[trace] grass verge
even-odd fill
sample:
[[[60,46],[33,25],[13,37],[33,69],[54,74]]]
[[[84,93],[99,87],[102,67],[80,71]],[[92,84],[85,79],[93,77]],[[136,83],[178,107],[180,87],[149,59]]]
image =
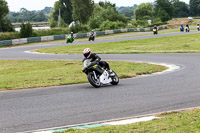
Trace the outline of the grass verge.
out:
[[[151,121],[143,122],[120,126],[107,126],[103,127],[93,128],[82,130],[70,129],[63,132],[61,133],[147,133],[145,132],[152,133],[198,133],[200,130],[200,109],[194,109],[196,110],[192,110],[181,112],[177,112],[167,113],[159,115],[159,117],[163,117],[160,119],[155,119]]]
[[[86,75],[81,71],[83,66],[81,61],[37,61],[17,60],[0,60],[0,90],[9,90],[18,89],[33,88],[40,87],[55,86],[73,84],[84,83],[88,82],[87,79]],[[117,73],[120,78],[128,78],[143,74],[148,74],[162,71],[166,69],[166,67],[162,66],[149,64],[145,63],[138,63],[119,61],[109,61],[110,65],[113,70]]]
[[[143,53],[199,53],[200,51],[200,46],[199,48],[200,42],[199,43],[200,38],[200,34],[196,34],[191,34],[176,36],[164,37],[158,38],[154,38],[138,40],[133,40],[117,42],[108,43],[90,44],[83,45],[69,46],[58,47],[50,48],[44,48],[36,50],[37,52],[46,53],[67,54],[81,54],[84,48],[88,47],[92,49],[95,53],[102,54],[116,54]]]

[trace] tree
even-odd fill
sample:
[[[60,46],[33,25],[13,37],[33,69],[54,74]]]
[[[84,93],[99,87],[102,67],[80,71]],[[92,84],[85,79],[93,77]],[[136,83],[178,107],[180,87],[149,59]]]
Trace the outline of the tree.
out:
[[[8,14],[9,10],[7,4],[8,3],[4,0],[0,0],[0,20],[1,20]]]
[[[172,16],[176,18],[181,17],[188,17],[189,13],[189,6],[184,2],[178,0],[174,0],[173,3],[174,11],[174,15]]]
[[[10,21],[4,17],[8,14],[9,10],[7,4],[8,3],[4,0],[0,0],[0,32],[2,32],[3,30],[3,32],[7,31],[11,32],[9,31],[14,31],[14,29]]]
[[[57,25],[56,23],[58,23],[59,19],[59,9],[60,11],[60,12],[62,20],[65,20],[63,21],[67,24],[69,24],[73,21],[72,16],[72,5],[71,0],[58,0],[60,1],[56,1],[54,4],[54,9],[51,11],[49,21],[51,26],[52,25],[53,27]]]
[[[94,1],[92,0],[72,0],[73,13],[73,17],[74,21],[78,21],[82,24],[86,24],[89,21],[90,17],[93,13],[94,5]]]
[[[200,0],[190,0],[190,12],[192,16],[199,16],[200,14]]]
[[[22,38],[31,37],[33,35],[33,31],[32,26],[30,23],[24,24],[23,22],[20,26],[21,30],[20,28],[20,35]]]
[[[136,9],[135,12],[135,16],[136,20],[140,20],[151,19],[153,16],[153,5],[150,3],[144,3],[140,4]]]
[[[155,16],[161,19],[162,22],[165,22],[171,19],[172,19],[172,18],[174,14],[173,11],[174,13],[174,8],[172,4],[169,0],[156,0],[155,3]]]
[[[101,7],[105,8],[105,9],[109,7],[113,7],[116,8],[116,5],[111,3],[112,2],[107,1],[103,2],[104,1],[100,1],[99,4]]]
[[[99,4],[95,4],[94,7],[94,11],[92,17],[90,19],[89,24],[90,28],[94,29],[96,28],[100,28],[100,27],[104,21],[115,22],[126,24],[127,22],[127,18],[124,16],[118,13],[115,7],[114,8],[112,4],[109,5],[111,6],[100,6]],[[104,5],[106,4],[101,4]],[[120,24],[119,26],[121,26]]]

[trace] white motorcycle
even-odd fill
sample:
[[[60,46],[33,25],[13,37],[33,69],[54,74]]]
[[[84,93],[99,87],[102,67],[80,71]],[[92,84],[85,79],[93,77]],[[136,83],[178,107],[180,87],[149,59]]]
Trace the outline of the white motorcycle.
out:
[[[119,79],[117,75],[113,70],[111,75],[107,70],[100,66],[98,62],[92,63],[91,63],[89,59],[84,61],[84,66],[82,70],[87,76],[88,80],[92,86],[93,86],[97,88],[101,87],[101,85],[107,84],[111,83],[113,85],[117,85],[119,83]]]

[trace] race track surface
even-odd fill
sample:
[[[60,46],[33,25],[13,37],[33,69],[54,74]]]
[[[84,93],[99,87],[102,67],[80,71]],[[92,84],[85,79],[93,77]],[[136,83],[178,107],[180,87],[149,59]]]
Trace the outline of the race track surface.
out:
[[[47,128],[83,123],[107,120],[133,116],[135,116],[171,110],[191,107],[200,106],[200,60],[200,54],[143,54],[101,55],[102,59],[107,60],[116,60],[139,61],[161,63],[165,63],[178,65],[182,68],[178,71],[161,75],[133,78],[124,80],[120,80],[120,84],[116,86],[104,86],[98,89],[94,88],[89,84],[71,85],[55,87],[40,88],[24,90],[8,91],[0,91],[0,133],[6,133],[21,132]],[[31,60],[82,60],[82,55],[70,55],[38,54],[34,54],[23,52],[26,51],[46,47],[63,46],[67,44],[63,44],[47,43],[49,42],[41,44],[0,49],[0,60],[7,60],[9,59],[16,60],[26,59]],[[184,34],[186,33],[169,33],[167,34],[161,34],[157,36],[149,35],[134,37],[127,37],[116,39],[98,40],[94,42],[76,42],[72,45],[92,43],[121,41],[125,40],[142,39],[155,37],[170,36]],[[193,31],[190,33],[197,33]]]

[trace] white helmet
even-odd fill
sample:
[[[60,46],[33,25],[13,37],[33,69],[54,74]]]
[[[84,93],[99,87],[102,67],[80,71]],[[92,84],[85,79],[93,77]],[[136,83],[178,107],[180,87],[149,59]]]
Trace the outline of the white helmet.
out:
[[[85,48],[83,52],[83,54],[85,58],[89,58],[91,53],[91,52],[90,48]]]

